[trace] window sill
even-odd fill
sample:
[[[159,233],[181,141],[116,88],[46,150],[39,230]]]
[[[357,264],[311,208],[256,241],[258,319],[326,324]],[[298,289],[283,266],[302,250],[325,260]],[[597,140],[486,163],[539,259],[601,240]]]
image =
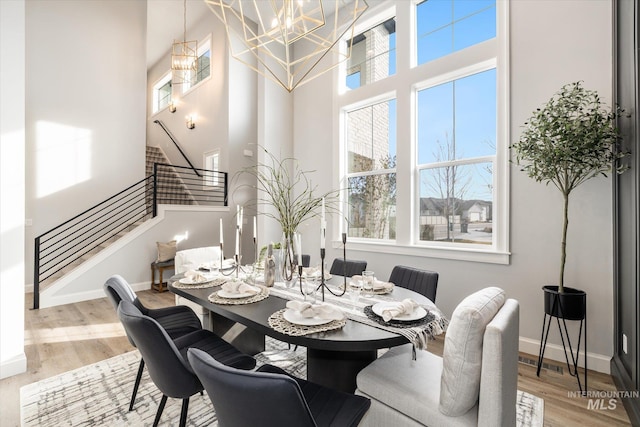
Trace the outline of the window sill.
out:
[[[363,252],[381,253],[397,255],[405,255],[421,257],[474,262],[509,265],[511,253],[491,250],[483,250],[471,248],[441,247],[411,246],[398,245],[394,242],[391,243],[379,241],[369,241],[347,241],[347,250]],[[332,247],[336,249],[342,248],[342,241],[332,241]]]

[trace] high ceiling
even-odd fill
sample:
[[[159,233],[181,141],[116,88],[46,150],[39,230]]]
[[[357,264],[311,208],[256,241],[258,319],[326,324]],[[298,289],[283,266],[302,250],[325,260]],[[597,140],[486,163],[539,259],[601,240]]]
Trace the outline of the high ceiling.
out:
[[[182,40],[183,36],[183,27],[184,5],[183,0],[147,0],[147,68],[149,68],[170,51],[173,40]],[[187,0],[187,28],[192,27],[204,14],[213,14],[206,5],[203,0]]]

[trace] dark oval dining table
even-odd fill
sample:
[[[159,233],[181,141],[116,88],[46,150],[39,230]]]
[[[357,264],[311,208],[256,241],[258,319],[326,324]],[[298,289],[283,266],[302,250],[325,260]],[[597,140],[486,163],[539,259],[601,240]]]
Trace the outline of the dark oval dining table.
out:
[[[240,305],[221,305],[209,301],[208,296],[218,288],[184,289],[174,287],[172,283],[184,276],[176,275],[169,279],[169,288],[172,292],[206,308],[211,312],[208,328],[241,350],[249,354],[255,354],[264,350],[264,335],[269,336],[281,341],[307,348],[307,379],[319,384],[351,393],[355,391],[357,373],[377,358],[377,350],[396,346],[408,343],[407,338],[398,334],[348,319],[345,326],[341,329],[300,336],[290,336],[276,331],[268,324],[268,318],[276,311],[285,308],[287,300],[274,295],[255,303]],[[426,297],[411,290],[395,286],[393,292],[388,295],[398,300],[410,298],[421,304],[429,302]],[[343,278],[334,276],[328,283],[341,284]]]

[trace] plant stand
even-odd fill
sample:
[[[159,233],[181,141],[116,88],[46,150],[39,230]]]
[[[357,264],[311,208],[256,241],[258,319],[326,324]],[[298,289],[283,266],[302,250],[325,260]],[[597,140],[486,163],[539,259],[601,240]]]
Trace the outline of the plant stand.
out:
[[[586,293],[579,290],[565,287],[565,292],[561,294],[557,291],[557,286],[547,286],[543,287],[545,294],[545,312],[543,321],[541,341],[537,369],[537,376],[539,377],[550,328],[554,316],[559,330],[569,374],[576,377],[580,391],[584,396],[587,391],[587,326]],[[567,321],[580,321],[577,345],[575,355],[574,353],[567,327]],[[578,364],[582,339],[584,329],[584,390],[583,390],[578,368]]]

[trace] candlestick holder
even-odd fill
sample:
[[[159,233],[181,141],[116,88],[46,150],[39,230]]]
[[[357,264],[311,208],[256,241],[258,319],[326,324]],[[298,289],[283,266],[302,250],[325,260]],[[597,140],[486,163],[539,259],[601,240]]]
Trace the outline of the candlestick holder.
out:
[[[239,271],[245,272],[241,265],[242,254],[242,242],[241,238],[242,234],[242,231],[239,227],[237,233],[238,240],[237,245],[238,253],[234,255],[234,265],[229,269],[225,272],[222,267],[222,259],[223,255],[221,253],[221,258],[220,273],[225,276],[230,276],[235,273],[236,279],[239,279]]]
[[[343,288],[341,292],[335,292],[326,284],[325,277],[324,268],[325,252],[325,248],[320,248],[321,264],[321,280],[320,284],[316,290],[321,290],[322,297],[322,301],[325,302],[325,289],[334,296],[341,297],[346,293],[347,286],[346,279],[346,269],[343,275],[344,280],[343,284]],[[344,252],[344,257],[346,261],[346,240],[343,232],[343,243],[345,247]],[[346,262],[344,263],[346,266]]]
[[[298,266],[299,279],[299,283],[300,291],[303,296],[305,296],[304,289],[303,291],[302,284],[302,278],[303,266],[301,265]],[[306,297],[305,298],[306,300]]]
[[[253,237],[254,255],[254,269],[257,269],[258,267],[258,255],[257,242],[256,237]]]

